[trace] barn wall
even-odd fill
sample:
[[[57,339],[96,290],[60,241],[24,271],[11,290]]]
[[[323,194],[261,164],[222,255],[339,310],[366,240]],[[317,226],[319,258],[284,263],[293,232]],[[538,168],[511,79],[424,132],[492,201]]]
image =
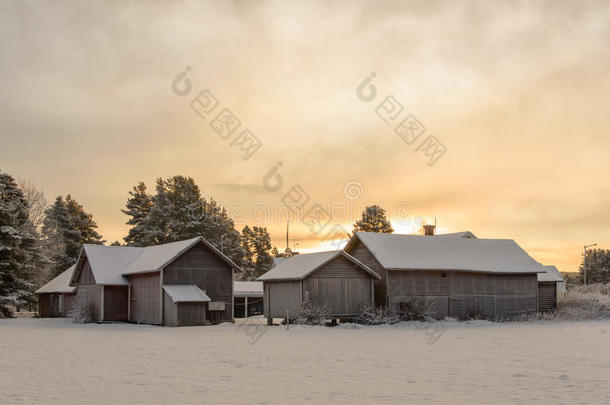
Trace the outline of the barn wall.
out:
[[[128,321],[128,286],[104,286],[104,321]]]
[[[354,316],[360,313],[362,306],[371,306],[371,288],[370,279],[366,277],[312,277],[303,281],[303,294],[304,298],[310,296],[310,303],[315,306],[327,305],[330,315],[334,317],[343,316]]]
[[[203,302],[182,302],[177,304],[177,326],[193,326],[205,324],[206,321],[207,303]]]
[[[331,316],[349,316],[359,314],[363,306],[368,306],[372,305],[371,292],[371,275],[344,257],[339,256],[319,269],[303,281],[303,302],[309,299],[309,303],[316,306],[327,305]]]
[[[78,281],[78,284],[95,284],[95,279],[92,272],[89,262],[86,260],[80,273]]]
[[[160,301],[160,275],[158,272],[139,275],[134,275],[130,276],[130,284],[131,288],[130,301],[131,309],[130,311],[131,321],[139,323],[157,324],[161,324]]]
[[[387,276],[386,271],[360,240],[355,240],[355,244],[345,251],[366,265],[381,277],[379,280],[375,279],[374,284],[375,306],[386,306],[388,302],[387,299]]]
[[[77,308],[77,301],[76,294],[74,293],[64,293],[63,296],[64,304],[63,302],[64,307],[63,316],[66,317],[70,316],[70,314],[73,310]]]
[[[213,311],[208,311],[206,318],[214,322],[229,322],[233,321],[232,303],[233,285],[233,269],[222,259],[202,242],[194,246],[171,263],[164,269],[163,278],[164,285],[181,284],[192,285],[196,285],[208,295],[213,302],[217,302],[221,301],[225,303],[225,312]]]
[[[164,316],[163,321],[164,319],[164,325],[172,327],[178,326],[177,321],[177,304],[173,303],[173,302],[166,292],[164,292]]]
[[[433,310],[438,318],[449,316],[459,319],[473,317],[492,319],[497,316],[504,317],[526,312],[536,312],[537,283],[535,274],[518,275],[505,275],[459,272],[427,271],[388,271],[388,293],[391,310],[400,311],[401,306],[417,297],[424,297],[431,302]]]
[[[538,285],[538,310],[541,312],[552,312],[556,307],[556,299],[557,295],[555,282],[549,283],[540,282]]]
[[[102,290],[103,286],[94,284],[79,284],[77,290],[77,303],[76,305],[80,311],[88,311],[89,308],[92,308],[93,314],[93,322],[101,322],[101,306]]]
[[[301,281],[286,281],[284,282],[264,282],[265,313],[266,317],[285,318],[286,316],[286,311],[288,310],[290,314],[296,314],[302,309],[301,300]]]

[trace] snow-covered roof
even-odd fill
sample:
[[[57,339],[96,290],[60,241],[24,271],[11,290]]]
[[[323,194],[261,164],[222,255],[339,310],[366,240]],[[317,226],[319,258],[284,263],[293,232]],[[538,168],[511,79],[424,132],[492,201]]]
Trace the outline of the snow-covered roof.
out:
[[[129,281],[123,276],[158,271],[166,266],[183,253],[198,243],[203,243],[213,251],[223,260],[238,271],[243,270],[202,237],[198,237],[182,241],[147,247],[136,247],[108,246],[84,244],[79,259],[79,264],[87,258],[97,284],[114,285],[127,285]],[[78,275],[76,271],[72,277],[71,284],[75,285]]]
[[[344,251],[338,250],[334,251],[329,251],[296,255],[283,262],[278,266],[268,271],[257,279],[261,281],[280,280],[302,280],[325,264],[341,255],[349,260],[379,280],[380,276],[364,264]]]
[[[258,296],[263,297],[263,283],[259,281],[234,281],[234,296],[240,297],[251,296]]]
[[[108,246],[85,244],[83,247],[83,251],[90,265],[94,277],[97,284],[110,285],[128,285],[127,279],[123,277],[123,272],[128,265],[140,254],[144,248]],[[77,272],[75,272],[73,282],[76,282]]]
[[[559,271],[556,266],[550,265],[545,265],[541,267],[543,267],[544,273],[539,273],[537,276],[539,282],[562,282],[564,281],[563,277]]]
[[[35,293],[37,294],[48,293],[75,293],[76,288],[70,286],[70,281],[73,272],[75,268],[75,264],[63,272],[38,289]]]
[[[488,239],[423,236],[361,232],[357,232],[348,243],[347,248],[358,240],[364,244],[377,260],[385,269],[398,270],[425,270],[470,271],[492,273],[536,273],[543,272],[542,266],[526,253],[515,241],[507,239]]]
[[[150,272],[159,270],[185,251],[200,241],[200,237],[186,240],[142,248],[140,254],[123,270],[122,274],[127,275]]]
[[[210,302],[211,300],[198,286],[194,285],[164,285],[163,289],[168,295],[174,303],[185,302]]]
[[[289,257],[274,257],[273,260],[274,267],[278,266],[280,264],[285,261],[289,259]]]
[[[459,232],[455,232],[453,233],[441,234],[436,235],[434,236],[441,237],[447,237],[466,238],[477,238],[472,232],[468,231],[463,231]]]

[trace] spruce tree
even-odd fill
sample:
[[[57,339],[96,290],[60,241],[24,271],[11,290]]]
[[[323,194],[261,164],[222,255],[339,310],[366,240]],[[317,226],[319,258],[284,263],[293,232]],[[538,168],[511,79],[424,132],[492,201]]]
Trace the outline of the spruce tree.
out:
[[[51,257],[52,267],[47,279],[53,278],[75,263],[83,244],[101,244],[105,242],[96,230],[97,226],[91,214],[86,213],[83,207],[69,195],[64,199],[61,195],[57,197],[53,205],[47,211],[43,225],[42,232],[47,251],[53,252]]]
[[[388,220],[384,209],[377,205],[367,206],[363,212],[361,219],[354,224],[353,233],[360,232],[393,233],[394,231],[389,220]]]
[[[4,316],[9,317],[13,316],[13,309],[25,304],[31,299],[34,287],[33,279],[34,269],[31,259],[36,252],[36,240],[32,232],[34,226],[29,220],[28,206],[23,194],[11,176],[0,172],[0,313]]]

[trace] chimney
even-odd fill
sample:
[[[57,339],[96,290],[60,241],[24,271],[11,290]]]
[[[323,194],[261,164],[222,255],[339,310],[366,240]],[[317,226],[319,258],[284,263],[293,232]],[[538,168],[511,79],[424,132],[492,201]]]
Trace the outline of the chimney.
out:
[[[427,225],[423,225],[424,231],[424,235],[427,236],[434,236],[435,234],[435,225],[425,224]]]

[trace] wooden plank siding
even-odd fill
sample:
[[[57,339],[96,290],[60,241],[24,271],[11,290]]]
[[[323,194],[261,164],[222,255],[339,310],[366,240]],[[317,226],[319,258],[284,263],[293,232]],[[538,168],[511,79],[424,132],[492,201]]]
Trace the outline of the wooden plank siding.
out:
[[[206,323],[206,311],[207,303],[203,302],[182,302],[177,304],[177,326],[191,326],[202,325]]]
[[[203,318],[215,322],[233,322],[233,268],[223,260],[214,252],[203,243],[199,243],[191,248],[163,269],[163,285],[170,285],[175,284],[196,285],[207,294],[213,302],[225,302],[225,311],[206,311]]]
[[[388,302],[387,299],[387,276],[385,268],[383,267],[360,240],[356,240],[354,244],[347,249],[346,252],[366,265],[372,270],[378,274],[382,279],[374,279],[374,284],[375,306],[386,306]]]
[[[277,318],[285,318],[287,310],[291,314],[296,314],[302,309],[301,287],[302,283],[299,279],[298,281],[289,281],[267,282],[264,283],[265,288],[264,292],[265,298],[265,313],[266,317]]]
[[[538,308],[539,312],[551,312],[555,310],[557,301],[557,282],[538,282]]]
[[[177,304],[173,303],[171,299],[166,292],[163,292],[164,299],[163,300],[164,314],[163,318],[164,326],[169,326],[174,327],[178,326]]]
[[[154,273],[150,273],[130,276],[130,284],[131,288],[130,295],[130,321],[139,323],[156,324],[161,324],[161,315],[160,310],[161,300],[160,275],[158,271]]]
[[[510,316],[520,313],[532,313],[537,311],[537,276],[533,274],[491,274],[449,271],[409,270],[388,270],[388,293],[390,309],[399,312],[401,303],[407,302],[414,297],[428,297],[432,300],[434,309],[438,318],[449,316],[460,319],[475,317],[486,319]]]
[[[280,281],[265,281],[264,285],[265,303],[264,308],[266,317],[275,317],[282,318],[286,317],[286,311],[295,316],[302,308],[305,303],[315,306],[327,305],[330,318],[351,317],[358,315],[363,306],[370,306],[373,302],[372,275],[365,271],[343,256],[338,256],[302,280]]]
[[[80,311],[87,311],[91,307],[93,310],[93,322],[102,322],[102,306],[101,299],[103,286],[95,284],[79,284],[77,288],[77,305]]]
[[[43,318],[50,317],[66,317],[70,316],[70,312],[75,309],[76,299],[76,294],[72,293],[43,293],[38,295],[39,313],[39,317]]]

